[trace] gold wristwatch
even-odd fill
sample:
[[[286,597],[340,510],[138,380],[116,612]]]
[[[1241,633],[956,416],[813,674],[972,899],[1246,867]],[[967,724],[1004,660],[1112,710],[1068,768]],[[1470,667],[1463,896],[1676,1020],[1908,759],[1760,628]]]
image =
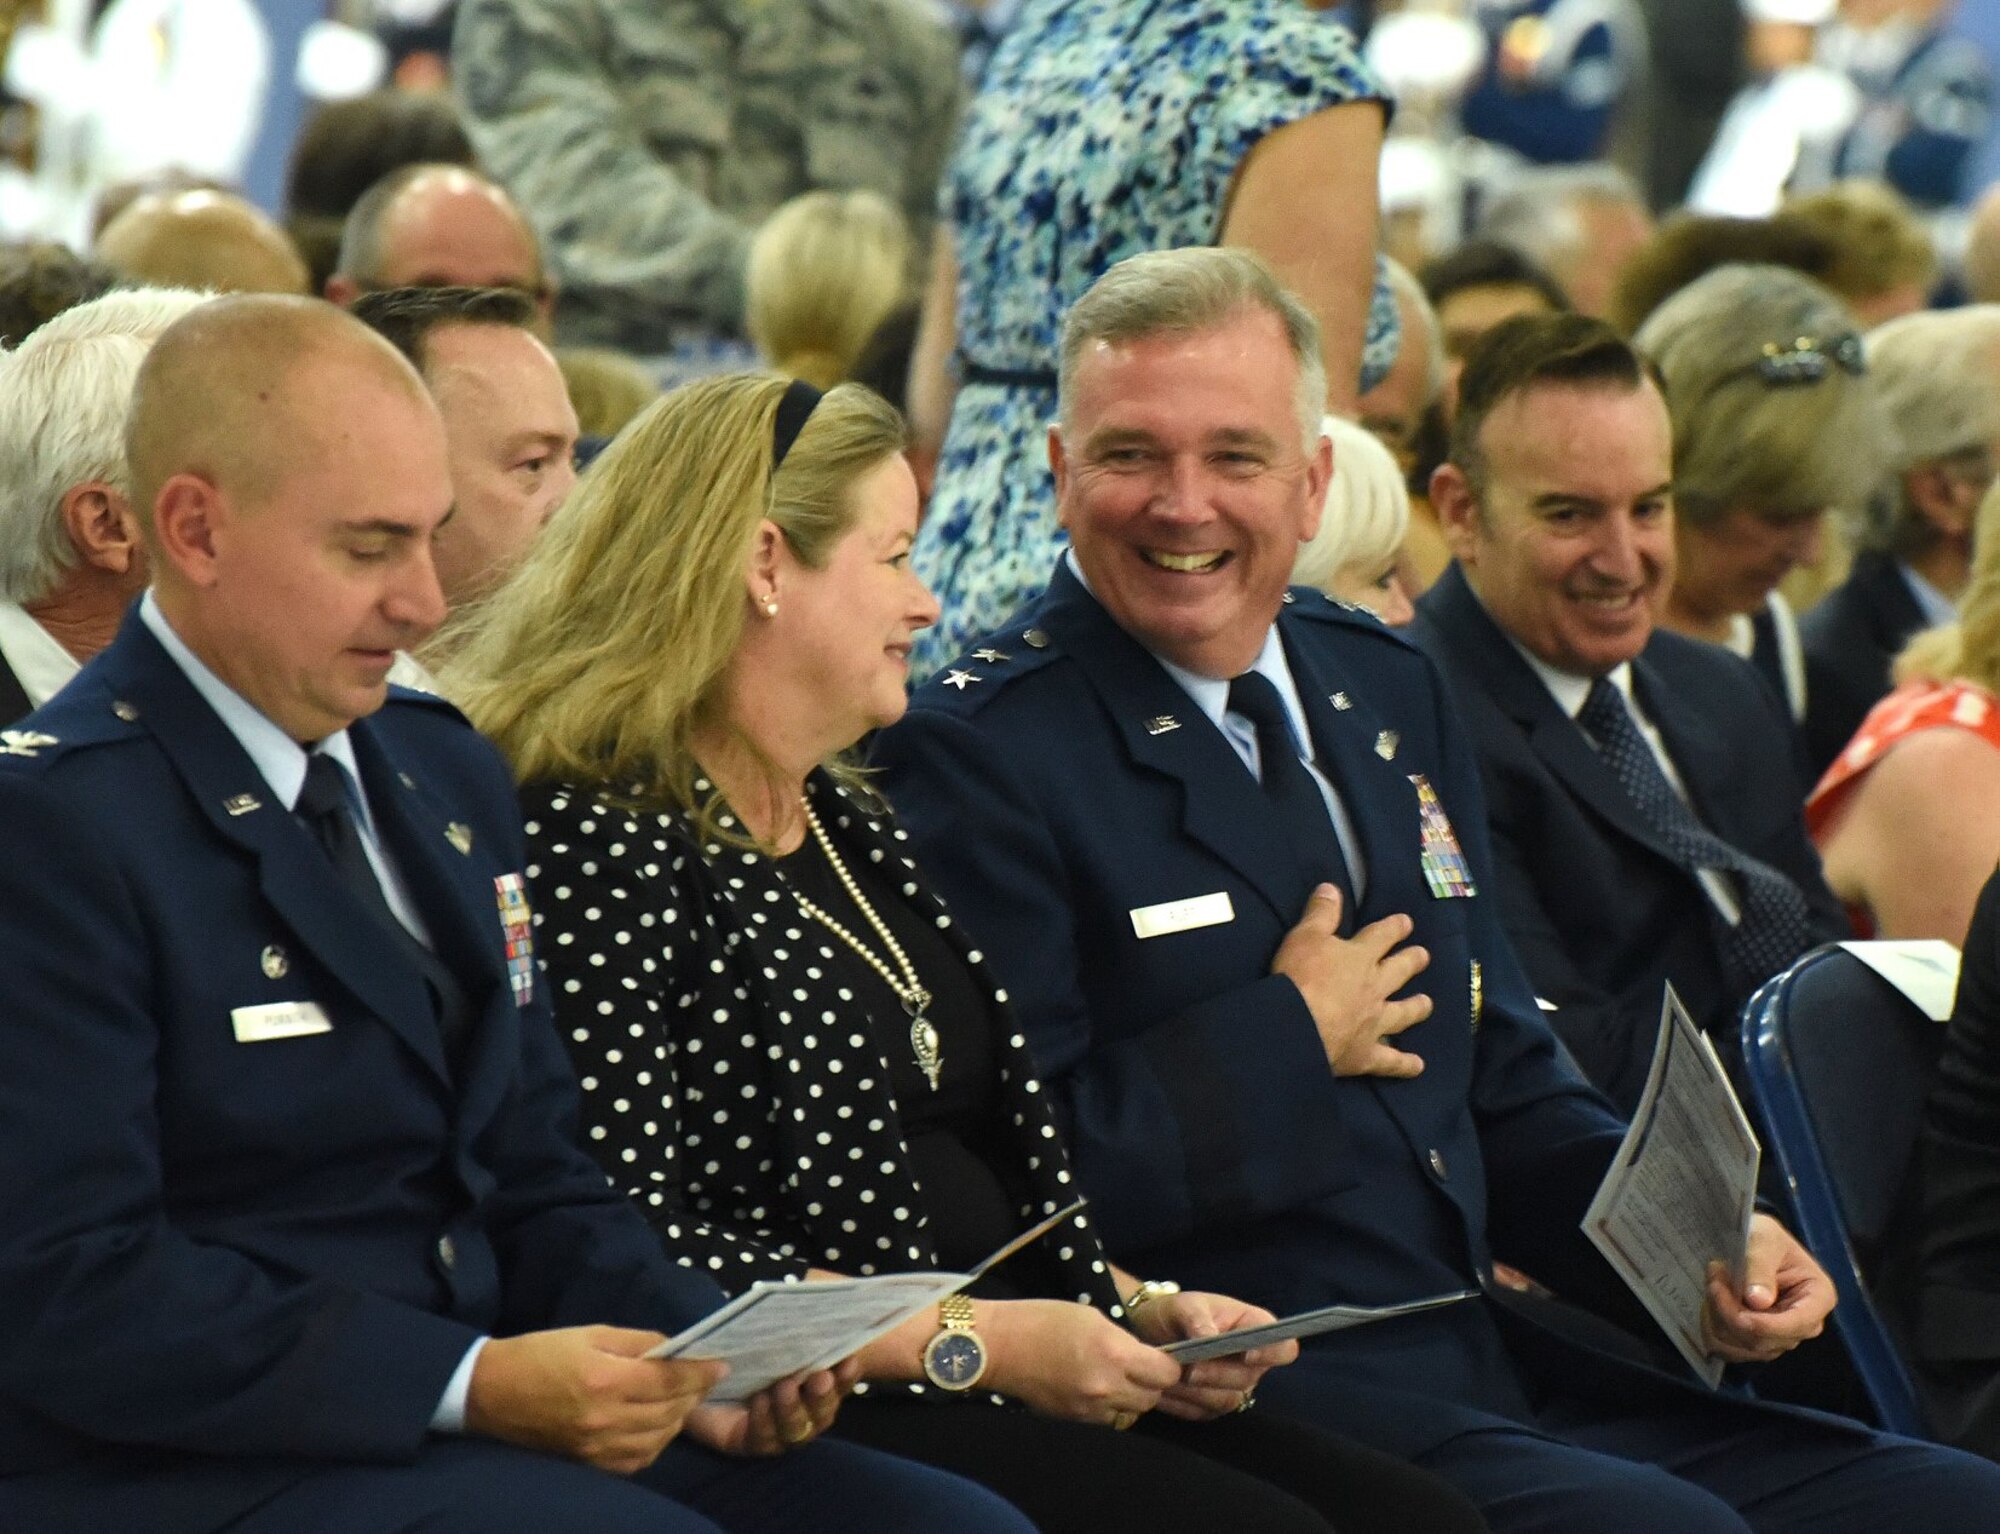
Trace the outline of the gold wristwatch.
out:
[[[988,1360],[985,1344],[974,1329],[975,1312],[973,1302],[963,1294],[954,1294],[938,1302],[940,1330],[928,1342],[922,1354],[922,1366],[927,1379],[938,1388],[949,1391],[964,1391],[974,1386],[984,1373]]]

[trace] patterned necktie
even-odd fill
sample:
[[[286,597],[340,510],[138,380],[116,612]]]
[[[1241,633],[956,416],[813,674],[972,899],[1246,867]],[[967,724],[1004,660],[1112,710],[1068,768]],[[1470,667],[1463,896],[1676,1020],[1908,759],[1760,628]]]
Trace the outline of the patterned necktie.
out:
[[[1352,929],[1354,914],[1353,883],[1321,788],[1299,756],[1291,724],[1275,686],[1262,674],[1252,671],[1233,679],[1226,708],[1252,722],[1258,737],[1262,787],[1300,852],[1302,869],[1313,885],[1323,881],[1335,883],[1343,894],[1342,932]]]
[[[1739,983],[1746,991],[1779,972],[1810,946],[1809,914],[1803,895],[1788,878],[1734,848],[1703,826],[1666,776],[1618,687],[1601,677],[1593,685],[1577,720],[1595,741],[1598,752],[1679,863],[1691,873],[1704,868],[1733,876],[1740,896],[1740,919],[1732,928],[1723,922],[1722,944]]]

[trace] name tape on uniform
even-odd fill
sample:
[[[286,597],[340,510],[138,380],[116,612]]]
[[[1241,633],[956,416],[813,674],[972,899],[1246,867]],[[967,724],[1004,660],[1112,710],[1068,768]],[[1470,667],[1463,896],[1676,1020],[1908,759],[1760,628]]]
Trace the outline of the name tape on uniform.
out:
[[[319,1004],[307,1000],[253,1005],[233,1009],[231,1015],[232,1028],[237,1042],[252,1043],[332,1032],[332,1024]]]
[[[1136,936],[1141,940],[1230,922],[1234,920],[1233,904],[1227,890],[1131,910],[1129,914]]]

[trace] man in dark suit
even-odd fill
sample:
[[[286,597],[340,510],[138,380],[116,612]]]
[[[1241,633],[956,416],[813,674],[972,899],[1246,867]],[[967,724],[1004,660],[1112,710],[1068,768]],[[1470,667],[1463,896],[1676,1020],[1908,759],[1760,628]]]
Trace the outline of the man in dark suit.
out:
[[[888,789],[931,872],[1008,987],[1112,1256],[1143,1271],[1240,1294],[1281,1313],[1339,1301],[1382,1304],[1478,1286],[1480,1295],[1421,1315],[1317,1337],[1259,1386],[1264,1406],[1309,1416],[1412,1459],[1469,1492],[1497,1531],[1863,1531],[1907,1518],[1930,1529],[1987,1529],[2000,1511],[2000,1472],[1962,1457],[1698,1390],[1621,1355],[1516,1318],[1490,1286],[1494,1256],[1526,1266],[1570,1297],[1629,1320],[1637,1308],[1578,1228],[1624,1126],[1564,1059],[1512,957],[1498,919],[1475,763],[1429,661],[1368,617],[1285,587],[1298,544],[1313,531],[1329,470],[1316,327],[1249,254],[1211,249],[1139,255],[1104,276],[1067,319],[1051,459],[1072,551],[1035,607],[920,689],[908,715],[878,743]],[[1834,1300],[1823,1273],[1779,1224],[1757,1216],[1741,1287],[1715,1274],[1707,1288],[1709,1341],[1727,1359],[1771,1359],[1819,1329]]]
[[[140,371],[127,438],[156,584],[110,647],[53,703],[0,737],[0,965],[8,979],[0,1080],[0,1527],[41,1531],[144,1529],[160,1534],[530,1530],[933,1529],[957,1519],[1020,1530],[971,1487],[837,1444],[814,1444],[771,1466],[737,1459],[806,1442],[831,1420],[842,1381],[827,1375],[774,1387],[746,1408],[700,1404],[719,1367],[640,1355],[720,1300],[710,1281],[667,1260],[645,1222],[569,1139],[575,1101],[535,960],[520,827],[505,766],[452,709],[435,699],[385,691],[388,667],[443,616],[430,543],[452,504],[442,428],[413,370],[356,322],[318,301],[239,297],[208,304],[165,333]]]
[[[1799,620],[1807,674],[1806,751],[1815,782],[1852,739],[1871,708],[1891,689],[1891,665],[1907,641],[1922,629],[1951,621],[1971,571],[1975,514],[2000,465],[2000,304],[1981,304],[1904,316],[1870,331],[1865,344],[1876,393],[1894,430],[1885,481],[1869,499],[1859,549],[1848,577]]]
[[[204,300],[204,295],[176,290],[140,289],[110,293],[57,314],[0,360],[0,599],[0,726],[11,726],[62,689],[84,663],[110,643],[127,608],[146,583],[146,562],[131,515],[122,428],[134,378],[147,348],[174,321]]]
[[[1424,599],[1410,634],[1446,675],[1475,743],[1492,831],[1501,921],[1551,1023],[1592,1080],[1628,1111],[1642,1092],[1657,1035],[1664,983],[1671,982],[1697,1022],[1727,1051],[1748,993],[1814,943],[1847,935],[1804,828],[1791,736],[1777,701],[1745,661],[1654,627],[1673,572],[1670,423],[1664,401],[1633,350],[1602,323],[1566,316],[1513,321],[1489,334],[1468,361],[1449,462],[1434,477],[1432,497],[1456,563]]]

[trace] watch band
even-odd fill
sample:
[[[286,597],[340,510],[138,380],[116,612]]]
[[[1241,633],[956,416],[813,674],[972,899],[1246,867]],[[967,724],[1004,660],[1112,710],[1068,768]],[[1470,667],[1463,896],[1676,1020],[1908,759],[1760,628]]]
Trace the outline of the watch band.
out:
[[[977,1314],[973,1302],[964,1292],[950,1294],[938,1302],[939,1327],[950,1330],[971,1331]]]

